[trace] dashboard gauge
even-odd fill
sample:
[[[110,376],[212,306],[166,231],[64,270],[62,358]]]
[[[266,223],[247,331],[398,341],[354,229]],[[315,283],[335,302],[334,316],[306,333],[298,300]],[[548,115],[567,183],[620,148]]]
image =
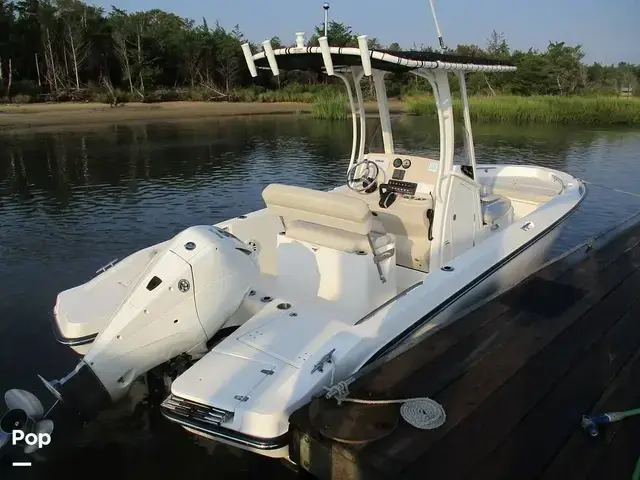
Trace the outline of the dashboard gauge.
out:
[[[393,162],[393,166],[396,168],[400,168],[403,164],[403,162],[400,158],[396,158]]]
[[[409,159],[405,159],[402,163],[402,167],[406,169],[408,169],[411,165],[411,161]]]

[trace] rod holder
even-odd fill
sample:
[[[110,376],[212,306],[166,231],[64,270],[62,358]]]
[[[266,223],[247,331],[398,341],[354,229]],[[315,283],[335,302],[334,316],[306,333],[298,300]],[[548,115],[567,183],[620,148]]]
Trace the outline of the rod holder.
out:
[[[318,39],[322,55],[326,70],[327,75],[334,76],[334,69],[327,37],[323,36]]]
[[[249,70],[252,77],[257,77],[257,72],[250,46],[248,43],[246,43],[241,45],[245,58]]]
[[[266,40],[262,43],[263,49],[267,58],[270,68],[274,76],[279,76],[279,69],[276,60],[275,56],[270,40]]]
[[[372,73],[369,50],[367,42],[367,35],[359,35],[358,38],[358,42],[364,74],[371,77]]]
[[[304,38],[305,32],[296,32],[296,44],[297,48],[303,48],[305,47],[305,43]]]

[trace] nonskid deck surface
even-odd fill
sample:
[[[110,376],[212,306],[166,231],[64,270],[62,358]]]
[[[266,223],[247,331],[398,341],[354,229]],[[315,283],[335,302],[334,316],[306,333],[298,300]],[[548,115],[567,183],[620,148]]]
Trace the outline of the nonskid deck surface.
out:
[[[296,292],[287,291],[278,285],[277,275],[262,273],[259,278],[255,286],[256,295],[270,296],[272,299],[277,297],[287,299],[287,301],[315,301],[324,302],[330,304],[330,301],[319,299],[316,297],[308,298],[302,297]],[[396,266],[396,274],[397,294],[402,292],[419,282],[425,279],[427,273],[400,266]]]
[[[445,424],[436,430],[419,430],[400,420],[391,433],[376,441],[352,445],[328,440],[310,422],[308,405],[292,414],[291,457],[320,479],[334,478],[331,472],[342,471],[344,479],[395,478],[467,479],[526,478],[562,479],[567,478],[630,478],[640,451],[640,416],[606,426],[595,439],[587,435],[580,426],[581,415],[633,409],[640,405],[640,331],[637,320],[640,313],[640,296],[636,287],[640,279],[640,226],[636,225],[614,240],[592,252],[575,265],[564,259],[551,264],[506,294],[492,300],[465,317],[356,381],[350,388],[352,398],[402,398],[428,396],[442,404],[448,416]],[[332,419],[347,428],[359,428],[353,419],[364,416],[373,421],[376,407],[346,403]],[[335,409],[335,401],[321,400],[320,408]]]
[[[505,169],[509,174],[509,166],[504,165],[488,166],[478,165],[478,182],[482,187],[483,193],[494,193],[508,197],[512,201],[534,204],[538,206],[550,200],[561,193],[563,185],[559,179],[555,180],[552,174],[545,172],[545,176],[549,176],[549,178],[541,178],[535,175],[536,173],[541,174],[541,171],[535,167],[527,167],[521,168],[521,175],[517,174],[515,168],[511,170],[510,174],[504,175],[497,174],[498,169]],[[529,172],[529,176],[524,174]]]

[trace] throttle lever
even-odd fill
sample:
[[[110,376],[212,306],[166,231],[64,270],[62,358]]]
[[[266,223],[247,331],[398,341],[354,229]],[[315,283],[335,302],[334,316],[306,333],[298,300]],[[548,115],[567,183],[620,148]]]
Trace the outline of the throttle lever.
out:
[[[384,209],[389,208],[395,201],[397,197],[396,192],[389,190],[389,185],[386,183],[382,183],[379,187],[380,200],[379,201],[379,206]]]

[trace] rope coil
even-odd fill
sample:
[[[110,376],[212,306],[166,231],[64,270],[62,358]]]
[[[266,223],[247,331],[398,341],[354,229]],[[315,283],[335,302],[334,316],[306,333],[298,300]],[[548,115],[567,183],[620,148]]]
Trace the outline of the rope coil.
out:
[[[410,399],[403,403],[400,410],[400,414],[405,421],[416,428],[429,430],[437,428],[443,425],[446,420],[446,414],[444,408],[438,403],[432,399],[424,397]]]
[[[416,428],[428,430],[437,428],[443,425],[446,421],[446,413],[443,407],[434,400],[426,397],[419,397],[406,399],[386,400],[368,400],[364,399],[348,398],[349,392],[349,385],[354,379],[348,379],[344,381],[340,381],[329,388],[325,387],[327,391],[325,398],[335,398],[339,406],[344,402],[346,402],[369,405],[375,405],[402,404],[400,411],[401,417],[409,424]]]

